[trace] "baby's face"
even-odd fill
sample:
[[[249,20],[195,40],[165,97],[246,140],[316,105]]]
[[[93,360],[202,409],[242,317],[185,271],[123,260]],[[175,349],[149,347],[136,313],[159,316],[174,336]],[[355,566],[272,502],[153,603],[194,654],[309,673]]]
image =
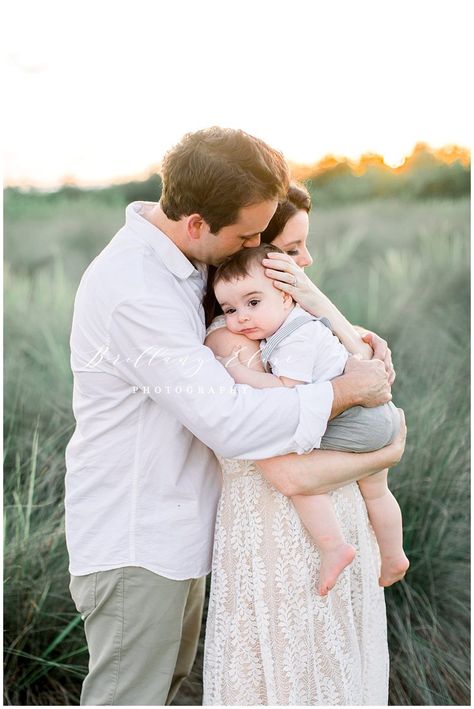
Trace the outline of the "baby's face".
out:
[[[256,265],[250,270],[250,275],[231,282],[220,281],[216,284],[215,293],[217,299],[221,306],[225,316],[228,329],[232,332],[245,335],[251,340],[259,340],[268,338],[282,325],[293,305],[292,297],[273,287],[273,281],[266,276],[262,267]]]

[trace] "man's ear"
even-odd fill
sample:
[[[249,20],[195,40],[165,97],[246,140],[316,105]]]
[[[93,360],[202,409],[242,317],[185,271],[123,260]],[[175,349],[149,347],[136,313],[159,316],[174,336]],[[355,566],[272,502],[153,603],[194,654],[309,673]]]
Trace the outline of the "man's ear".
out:
[[[202,237],[204,227],[207,226],[200,214],[192,214],[186,218],[186,225],[188,236],[192,239],[198,239]]]

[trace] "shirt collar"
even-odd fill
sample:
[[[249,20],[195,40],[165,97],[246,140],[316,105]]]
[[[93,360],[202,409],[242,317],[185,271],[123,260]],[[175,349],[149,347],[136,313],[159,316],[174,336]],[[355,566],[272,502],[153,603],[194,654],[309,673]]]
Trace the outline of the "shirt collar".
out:
[[[199,276],[205,280],[207,272],[207,267],[203,264],[199,264],[197,269],[173,242],[168,236],[145,218],[144,213],[156,203],[137,201],[128,205],[126,209],[126,226],[142,239],[146,241],[153,249],[170,272],[180,279],[186,279],[192,276]]]

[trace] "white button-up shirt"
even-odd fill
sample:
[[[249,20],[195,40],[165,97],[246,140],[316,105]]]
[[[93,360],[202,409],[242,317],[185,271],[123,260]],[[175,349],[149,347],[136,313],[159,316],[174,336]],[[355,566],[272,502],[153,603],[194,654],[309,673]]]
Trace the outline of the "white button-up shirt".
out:
[[[274,375],[281,376],[307,383],[311,382],[331,380],[343,373],[349,356],[349,352],[329,328],[320,321],[310,320],[299,327],[279,342],[273,350],[268,362]],[[295,305],[281,326],[274,334],[281,331],[287,325],[305,313],[299,305]],[[263,351],[268,340],[262,340],[259,348]]]
[[[327,424],[334,394],[329,382],[289,388],[256,389],[237,384],[203,343],[206,329],[202,304],[207,267],[195,268],[171,240],[145,218],[153,204],[137,202],[127,207],[125,224],[85,271],[76,295],[71,336],[71,365],[74,376],[73,408],[77,426],[66,450],[66,537],[72,574],[79,575],[126,566],[139,566],[173,579],[195,578],[209,573],[216,508],[220,490],[220,469],[212,450],[227,458],[261,459],[290,452],[305,453],[318,446]]]

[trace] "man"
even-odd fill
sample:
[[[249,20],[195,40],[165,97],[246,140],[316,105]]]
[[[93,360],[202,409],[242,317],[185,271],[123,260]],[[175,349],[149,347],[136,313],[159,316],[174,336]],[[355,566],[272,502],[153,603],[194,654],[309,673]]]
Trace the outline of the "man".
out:
[[[212,450],[224,456],[261,460],[289,453],[307,453],[318,446],[329,418],[358,403],[373,407],[390,399],[388,378],[381,361],[353,362],[351,371],[331,383],[312,384],[292,389],[257,390],[236,386],[226,370],[204,345],[205,327],[202,303],[207,264],[219,264],[227,255],[256,245],[288,187],[288,171],[283,157],[263,142],[241,131],[213,128],[188,135],[166,155],[162,169],[163,191],[160,203],[134,203],[127,208],[126,223],[84,273],[76,296],[71,337],[71,364],[74,375],[73,407],[77,425],[66,452],[66,531],[70,562],[72,596],[84,620],[90,656],[89,673],[83,684],[82,705],[168,705],[192,665],[196,651],[203,604],[205,575],[209,574],[215,513],[219,492],[219,469]],[[292,467],[302,478],[291,486],[315,486],[309,466],[310,455],[303,466]],[[318,480],[319,487],[356,479],[347,474]],[[358,478],[373,471],[374,462],[367,453],[366,467],[358,470]],[[273,483],[284,492],[289,483],[281,462],[282,480]]]

